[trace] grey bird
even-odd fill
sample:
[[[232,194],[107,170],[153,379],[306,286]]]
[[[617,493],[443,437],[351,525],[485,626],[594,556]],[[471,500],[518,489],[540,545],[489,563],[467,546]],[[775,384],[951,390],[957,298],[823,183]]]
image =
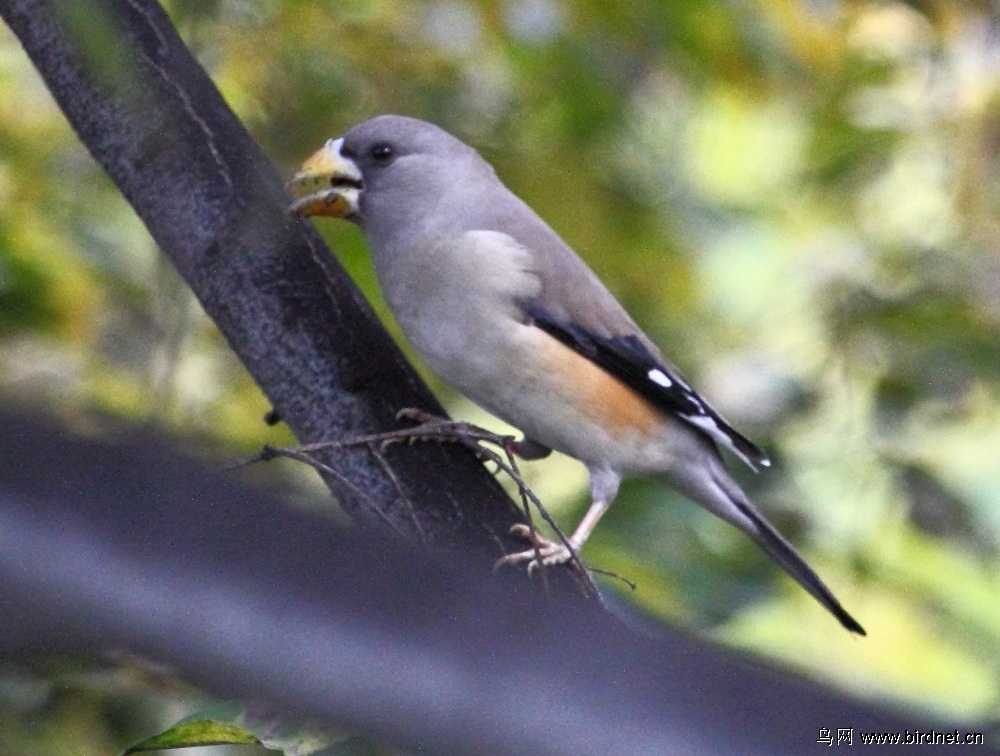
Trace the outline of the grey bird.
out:
[[[533,210],[505,187],[490,165],[472,148],[431,123],[388,114],[357,125],[340,138],[330,140],[304,164],[288,186],[298,199],[289,210],[296,215],[345,217],[363,229],[384,296],[408,339],[431,369],[474,402],[525,433],[517,449],[526,458],[540,458],[555,448],[583,462],[589,473],[592,504],[569,541],[574,551],[580,549],[615,497],[624,474],[636,474],[656,478],[741,530],[853,633],[866,633],[789,543],[763,516],[729,474],[720,452],[723,447],[754,469],[770,464],[765,452],[729,425],[693,388],[635,323],[595,274]],[[521,532],[535,542],[531,549],[506,557],[503,561],[554,564],[573,558],[569,547]]]

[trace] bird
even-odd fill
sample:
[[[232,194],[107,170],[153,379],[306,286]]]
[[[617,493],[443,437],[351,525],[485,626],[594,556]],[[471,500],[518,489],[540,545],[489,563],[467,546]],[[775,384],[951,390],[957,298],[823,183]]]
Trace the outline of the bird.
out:
[[[532,548],[505,557],[502,562],[549,566],[572,561],[613,501],[626,474],[654,478],[744,532],[848,630],[861,636],[867,634],[783,535],[760,512],[729,473],[721,448],[754,470],[770,464],[767,454],[722,418],[640,328],[590,268],[544,220],[504,185],[492,167],[475,149],[434,124],[401,115],[381,115],[355,125],[338,138],[331,138],[306,161],[288,184],[292,216],[345,218],[363,231],[383,296],[408,340],[433,372],[481,407],[525,434],[515,448],[523,458],[538,459],[555,449],[581,461],[589,473],[590,507],[566,543],[550,541],[520,526],[519,534],[532,541]]]

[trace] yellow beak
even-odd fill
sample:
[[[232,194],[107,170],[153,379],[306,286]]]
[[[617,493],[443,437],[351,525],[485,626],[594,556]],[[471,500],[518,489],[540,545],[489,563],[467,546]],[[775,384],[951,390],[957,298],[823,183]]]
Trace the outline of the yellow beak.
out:
[[[354,162],[341,154],[343,139],[331,140],[305,161],[298,172],[285,187],[296,200],[287,208],[290,214],[303,217],[320,216],[344,218],[357,213],[359,196],[363,186],[361,171]]]

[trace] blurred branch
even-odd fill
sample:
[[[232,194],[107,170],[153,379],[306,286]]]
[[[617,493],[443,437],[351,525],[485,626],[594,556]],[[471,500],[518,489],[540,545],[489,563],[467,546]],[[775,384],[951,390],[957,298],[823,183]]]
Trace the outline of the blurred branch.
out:
[[[226,105],[217,89],[183,44],[160,6],[150,0],[0,0],[0,14],[14,31],[78,135],[137,212],[285,422],[304,443],[392,429],[396,410],[412,406],[440,414],[441,408],[398,351],[351,282],[310,227],[285,215],[287,200],[279,174]],[[321,454],[321,461],[339,474],[324,476],[328,486],[348,512],[361,523],[391,523],[393,529],[440,544],[476,544],[496,550],[518,516],[515,506],[466,449],[428,444],[387,453],[392,475],[361,448]],[[407,499],[414,504],[416,518],[408,511]]]
[[[668,754],[681,753],[801,754],[816,748],[819,728],[852,727],[854,732],[929,729],[935,724],[893,715],[644,621],[643,634],[566,596],[547,599],[510,572],[491,577],[482,554],[443,563],[422,550],[386,547],[386,542],[339,531],[331,520],[228,482],[172,451],[162,439],[121,434],[117,442],[86,440],[17,416],[0,417],[0,604],[3,608],[0,661],[63,653],[126,652],[157,661],[216,695],[253,700],[298,717],[306,716],[420,753]],[[470,562],[484,567],[470,575]]]

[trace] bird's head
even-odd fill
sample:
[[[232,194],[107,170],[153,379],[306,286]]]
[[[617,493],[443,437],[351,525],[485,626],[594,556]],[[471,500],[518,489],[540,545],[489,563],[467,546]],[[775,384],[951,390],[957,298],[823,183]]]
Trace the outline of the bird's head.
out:
[[[493,172],[473,149],[433,124],[401,116],[383,115],[357,125],[338,139],[331,139],[307,160],[288,184],[288,189],[296,200],[288,209],[293,215],[347,218],[365,226],[376,223],[386,223],[440,202],[444,196],[462,188],[463,180],[484,169]]]

